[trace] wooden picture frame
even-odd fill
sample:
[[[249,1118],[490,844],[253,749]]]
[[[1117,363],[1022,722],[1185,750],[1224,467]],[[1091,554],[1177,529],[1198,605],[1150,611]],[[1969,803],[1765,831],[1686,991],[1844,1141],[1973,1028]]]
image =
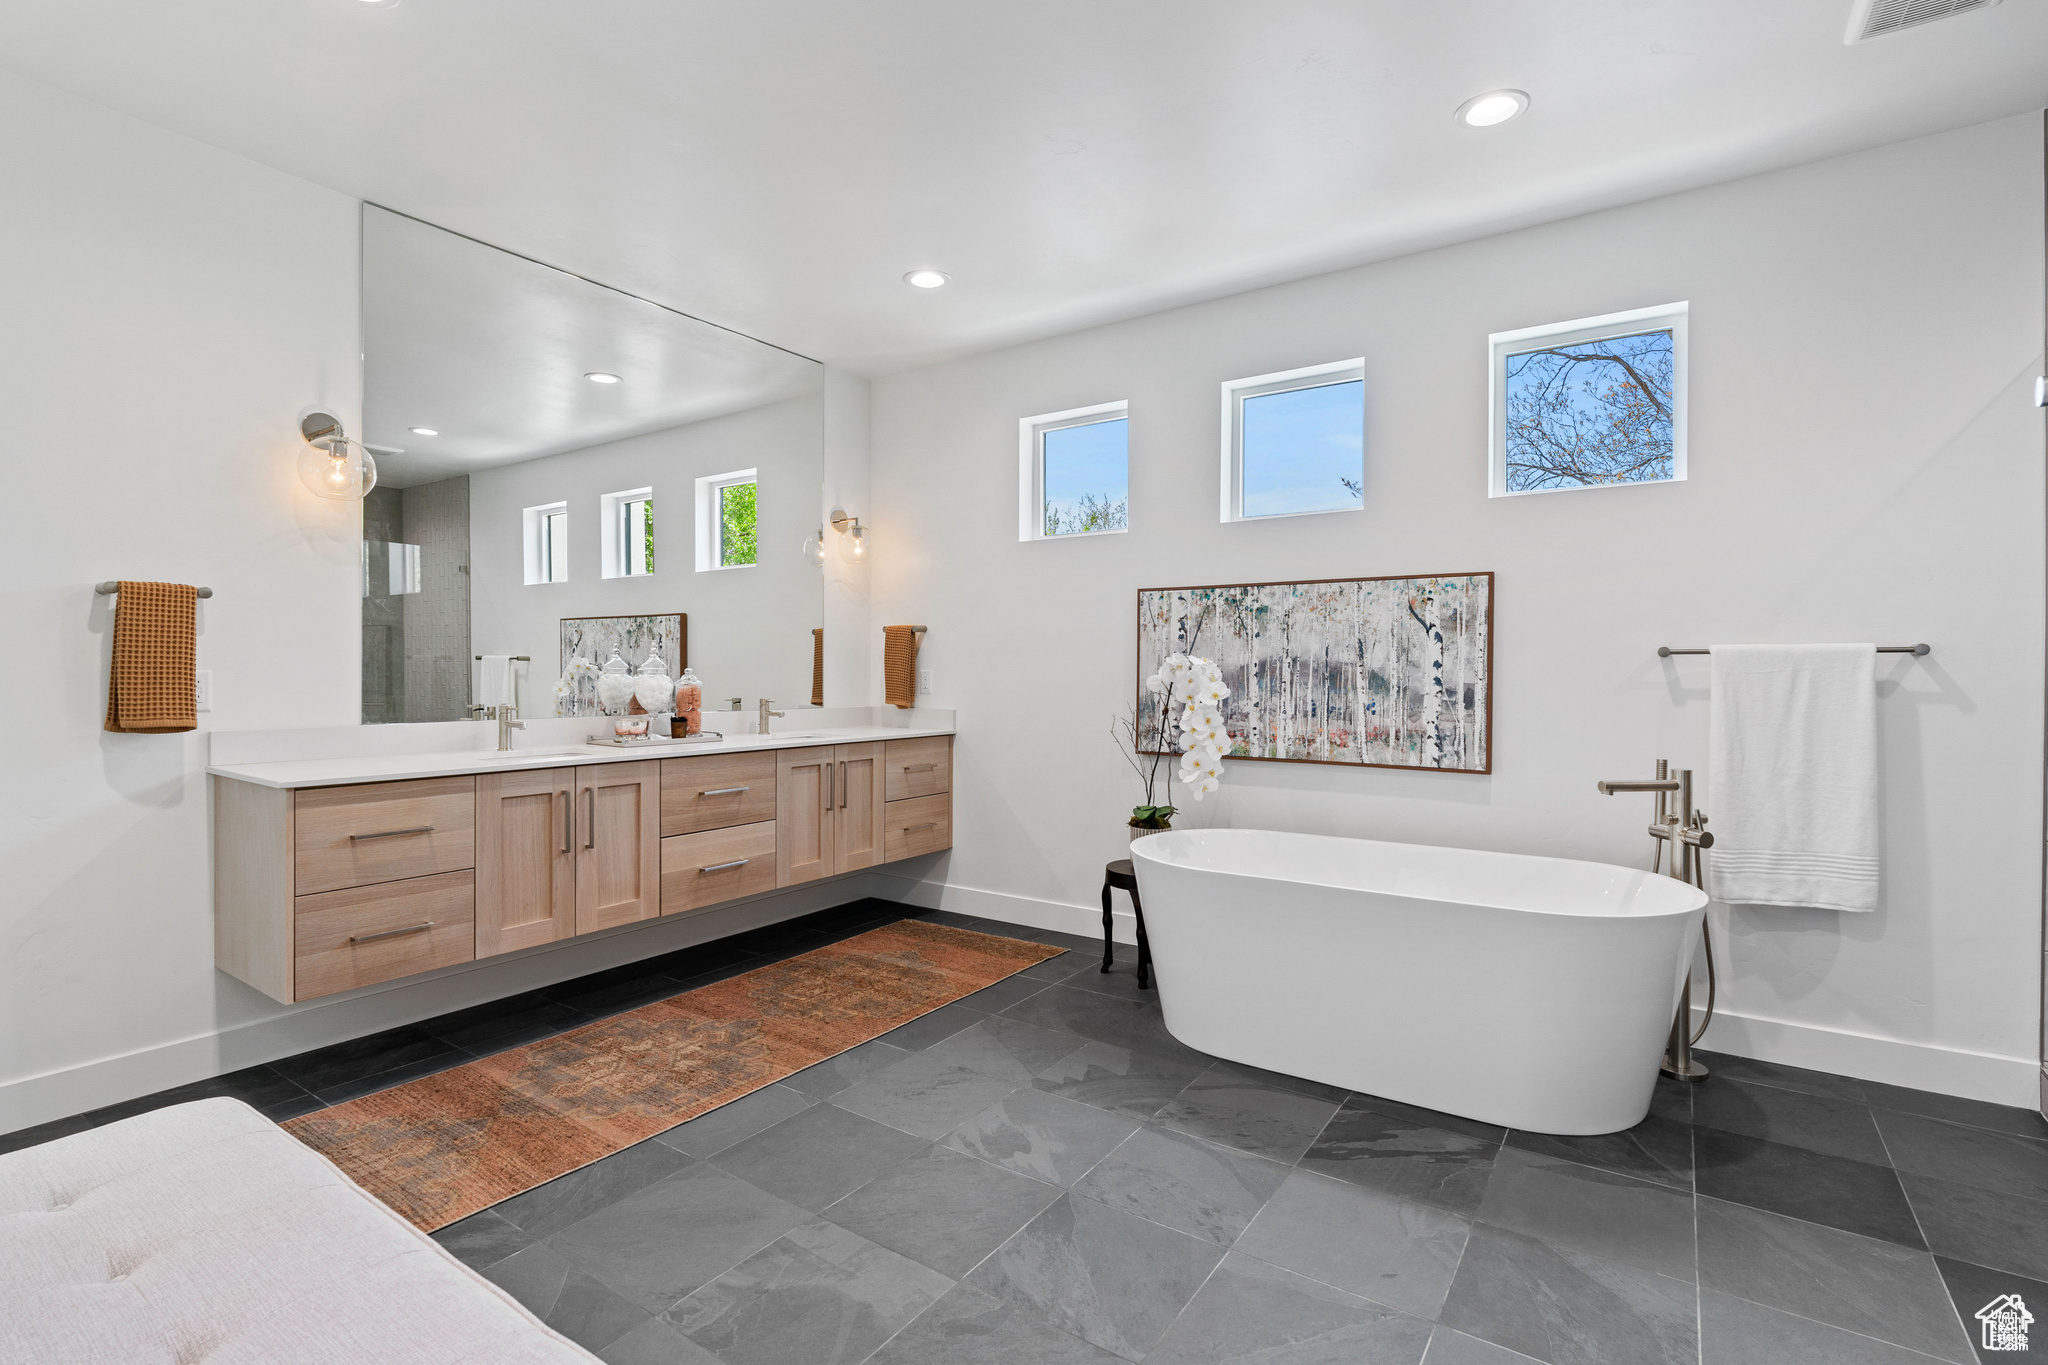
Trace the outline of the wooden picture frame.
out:
[[[600,668],[614,649],[636,670],[651,650],[660,652],[671,678],[679,678],[688,665],[686,612],[561,618],[559,629],[560,652],[558,678],[571,678],[571,659],[582,656]],[[555,714],[565,716],[601,714],[595,699],[594,674],[578,680],[566,694],[558,696]]]
[[[1231,692],[1221,707],[1236,759],[1488,775],[1492,772],[1494,573],[1475,572],[1138,589],[1137,712],[1141,734],[1157,734],[1159,700],[1143,682],[1171,652],[1187,652],[1216,661]]]

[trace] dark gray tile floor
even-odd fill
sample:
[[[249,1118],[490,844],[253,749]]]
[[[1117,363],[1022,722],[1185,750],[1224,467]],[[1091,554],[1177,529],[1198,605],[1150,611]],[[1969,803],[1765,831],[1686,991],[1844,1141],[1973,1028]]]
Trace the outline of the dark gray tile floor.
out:
[[[1628,1133],[1576,1139],[1513,1131],[1205,1057],[1167,1034],[1153,992],[1136,991],[1127,949],[1107,976],[1092,941],[934,912],[925,917],[1076,950],[745,1098],[440,1231],[438,1241],[613,1365],[1116,1365],[1515,1365],[1973,1363],[1976,1310],[2008,1292],[2048,1305],[2048,1126],[2034,1113],[1710,1053],[1705,1085],[1660,1084],[1649,1119]],[[3,1151],[188,1098],[232,1093],[281,1119],[590,1021],[900,917],[901,907],[867,902],[0,1138]]]

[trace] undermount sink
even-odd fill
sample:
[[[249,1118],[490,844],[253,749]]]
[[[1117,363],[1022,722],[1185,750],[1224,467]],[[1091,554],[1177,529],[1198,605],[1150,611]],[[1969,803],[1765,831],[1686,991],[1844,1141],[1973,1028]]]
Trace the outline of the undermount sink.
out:
[[[772,739],[806,739],[830,737],[831,732],[823,731],[772,732],[759,738]]]
[[[490,751],[469,755],[475,758],[487,761],[509,761],[542,758],[548,759],[580,755],[586,752],[589,746],[519,749],[508,751]]]

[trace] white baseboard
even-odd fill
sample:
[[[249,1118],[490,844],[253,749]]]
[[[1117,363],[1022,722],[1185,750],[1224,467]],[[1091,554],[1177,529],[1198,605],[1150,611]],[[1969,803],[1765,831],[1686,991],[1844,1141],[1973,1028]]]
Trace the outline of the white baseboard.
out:
[[[616,930],[381,988],[373,988],[232,1028],[174,1041],[0,1084],[0,1134],[320,1047],[843,904],[865,896],[1090,937],[1101,934],[1100,906],[1075,905],[879,871],[797,887],[705,915]],[[1699,1046],[1710,1050],[2024,1108],[2036,1108],[2048,1083],[2035,1059],[1983,1054],[1722,1011]],[[1113,912],[1113,939],[1135,943],[1135,919],[1121,894]]]
[[[2024,1108],[2036,1108],[2048,1084],[2035,1060],[1983,1054],[1720,1011],[1699,1046],[1710,1050]],[[874,894],[882,898],[1034,927],[1092,936],[1100,935],[1100,907],[1080,906],[914,878],[884,871],[876,873]],[[1135,919],[1119,894],[1113,917],[1116,942],[1135,943]]]
[[[922,908],[934,908],[1037,928],[1099,938],[1102,932],[1100,906],[1080,906],[914,878],[882,870],[873,875],[876,897]],[[1128,907],[1128,899],[1118,892],[1113,913],[1112,937],[1118,943],[1135,944],[1135,915]]]
[[[0,1083],[0,1133],[10,1132],[307,1051],[819,911],[875,894],[871,874],[861,873],[784,890],[699,915],[628,926],[343,995],[243,1024]]]
[[[2040,1105],[2043,1087],[2039,1064],[2033,1059],[1972,1052],[1719,1010],[1699,1047],[1771,1062],[2030,1109]],[[1694,1007],[1695,1030],[1704,1012]]]

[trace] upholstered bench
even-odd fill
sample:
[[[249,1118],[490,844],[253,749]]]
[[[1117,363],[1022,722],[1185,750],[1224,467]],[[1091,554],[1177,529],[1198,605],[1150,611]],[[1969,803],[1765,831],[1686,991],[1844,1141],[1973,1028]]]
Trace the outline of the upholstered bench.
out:
[[[0,1361],[8,1365],[267,1365],[589,1365],[595,1358],[544,1326],[506,1293],[474,1273],[354,1184],[333,1165],[237,1100],[209,1099],[156,1111],[0,1157]]]

